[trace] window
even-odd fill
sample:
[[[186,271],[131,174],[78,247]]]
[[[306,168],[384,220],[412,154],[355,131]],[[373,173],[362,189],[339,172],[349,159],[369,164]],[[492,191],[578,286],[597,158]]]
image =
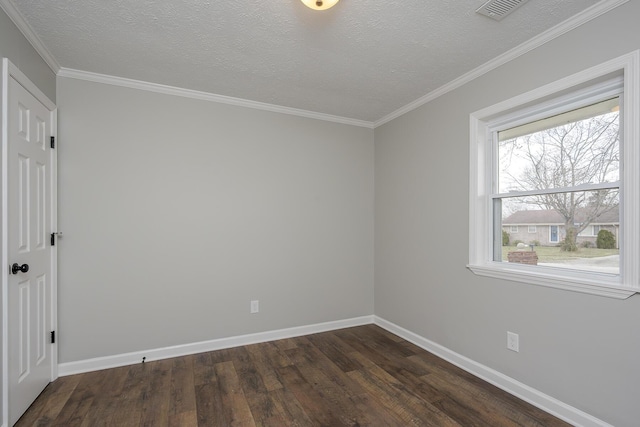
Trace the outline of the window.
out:
[[[515,233],[519,232],[518,231],[518,226],[511,226],[510,228],[510,232]]]
[[[590,225],[579,233],[578,236],[585,237],[596,237],[601,229],[605,229],[607,228],[600,225]]]
[[[624,299],[640,289],[640,270],[635,264],[640,255],[640,152],[638,119],[640,104],[638,63],[640,55],[636,52],[471,114],[470,259],[468,267],[476,274]],[[519,220],[548,225],[548,242],[539,235],[540,245],[536,244],[537,263],[520,263],[516,248],[502,247],[502,224]],[[596,235],[602,223],[619,225],[616,248],[606,250],[582,245],[579,236]],[[527,232],[536,233],[539,226],[530,225]]]
[[[589,95],[578,101],[561,99],[549,105],[549,115],[560,109],[561,113],[523,123],[515,118],[515,125],[507,118],[489,130],[492,134],[494,157],[494,174],[499,178],[492,189],[490,197],[495,208],[495,221],[511,219],[515,214],[563,224],[564,238],[560,247],[545,250],[544,243],[538,252],[538,264],[563,268],[619,274],[619,255],[618,251],[583,250],[578,246],[580,233],[592,233],[592,222],[614,215],[613,222],[618,223],[620,175],[620,101],[622,85],[617,79],[606,85],[603,92],[598,85],[589,91]],[[502,249],[493,261],[508,261],[507,252]],[[536,233],[536,225],[528,225],[528,233]],[[546,114],[544,107],[540,113]]]
[[[559,241],[559,237],[558,226],[556,225],[551,225],[550,228],[550,234],[549,239],[550,243],[558,243]]]

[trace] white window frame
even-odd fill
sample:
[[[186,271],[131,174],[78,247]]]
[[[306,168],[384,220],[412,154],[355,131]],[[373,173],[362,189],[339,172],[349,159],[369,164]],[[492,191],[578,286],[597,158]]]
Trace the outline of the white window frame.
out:
[[[537,233],[537,226],[535,225],[528,225],[528,233]]]
[[[578,236],[583,237],[597,237],[598,232],[595,231],[596,227],[598,227],[598,231],[603,229],[604,225],[596,224],[591,224],[582,232],[578,234]]]
[[[518,231],[518,227],[517,225],[513,226],[514,225],[510,226],[510,232],[517,233]]]
[[[552,243],[559,243],[560,239],[560,226],[558,225],[550,225],[549,228],[549,242]],[[556,227],[556,239],[558,240],[552,240],[552,227]]]
[[[640,50],[628,54],[470,114],[470,222],[469,269],[479,275],[621,299],[627,298],[640,290],[640,228],[640,119]],[[493,185],[493,141],[490,129],[496,127],[496,121],[506,118],[512,123],[519,117],[525,122],[535,116],[535,112],[550,112],[549,103],[563,98],[573,100],[581,96],[590,97],[597,91],[605,91],[614,76],[622,83],[621,137],[620,216],[620,275],[493,261],[494,239],[493,208],[490,196]]]

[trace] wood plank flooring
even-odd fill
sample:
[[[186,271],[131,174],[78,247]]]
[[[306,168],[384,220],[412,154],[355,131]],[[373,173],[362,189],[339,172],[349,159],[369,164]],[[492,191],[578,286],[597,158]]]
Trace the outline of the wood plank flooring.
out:
[[[332,426],[567,426],[567,424],[373,324],[347,329],[205,353],[60,378],[47,387],[16,425],[22,426]]]

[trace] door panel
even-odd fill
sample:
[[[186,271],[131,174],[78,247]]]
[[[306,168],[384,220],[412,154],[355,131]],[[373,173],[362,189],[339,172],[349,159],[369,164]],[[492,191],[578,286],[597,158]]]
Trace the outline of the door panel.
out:
[[[18,314],[19,318],[18,333],[18,345],[19,351],[18,358],[19,362],[18,367],[18,381],[21,382],[28,376],[30,368],[29,357],[29,341],[30,320],[29,316],[30,298],[30,288],[29,279],[18,284],[19,291]]]
[[[47,301],[47,290],[46,275],[43,274],[36,278],[36,316],[37,328],[35,328],[37,333],[36,344],[36,365],[38,366],[45,362],[47,357],[47,334],[48,324],[46,315],[47,311],[46,305]]]
[[[18,154],[18,177],[17,181],[18,203],[19,210],[17,219],[17,223],[19,232],[19,238],[17,248],[20,254],[28,253],[30,240],[29,237],[29,224],[30,190],[29,186],[30,166],[29,158],[21,154]]]

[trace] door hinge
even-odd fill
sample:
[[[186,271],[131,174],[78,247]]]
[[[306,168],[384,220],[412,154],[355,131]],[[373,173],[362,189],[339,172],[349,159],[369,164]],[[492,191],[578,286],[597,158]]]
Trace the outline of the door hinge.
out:
[[[50,138],[50,146],[53,150],[55,147],[55,138],[56,137],[52,136]]]
[[[56,331],[51,331],[51,344],[54,344],[55,342],[55,337],[56,339],[55,332]]]
[[[62,237],[62,232],[52,232],[50,238],[50,242],[51,246],[55,246],[56,244],[56,235],[59,239],[59,237]]]

